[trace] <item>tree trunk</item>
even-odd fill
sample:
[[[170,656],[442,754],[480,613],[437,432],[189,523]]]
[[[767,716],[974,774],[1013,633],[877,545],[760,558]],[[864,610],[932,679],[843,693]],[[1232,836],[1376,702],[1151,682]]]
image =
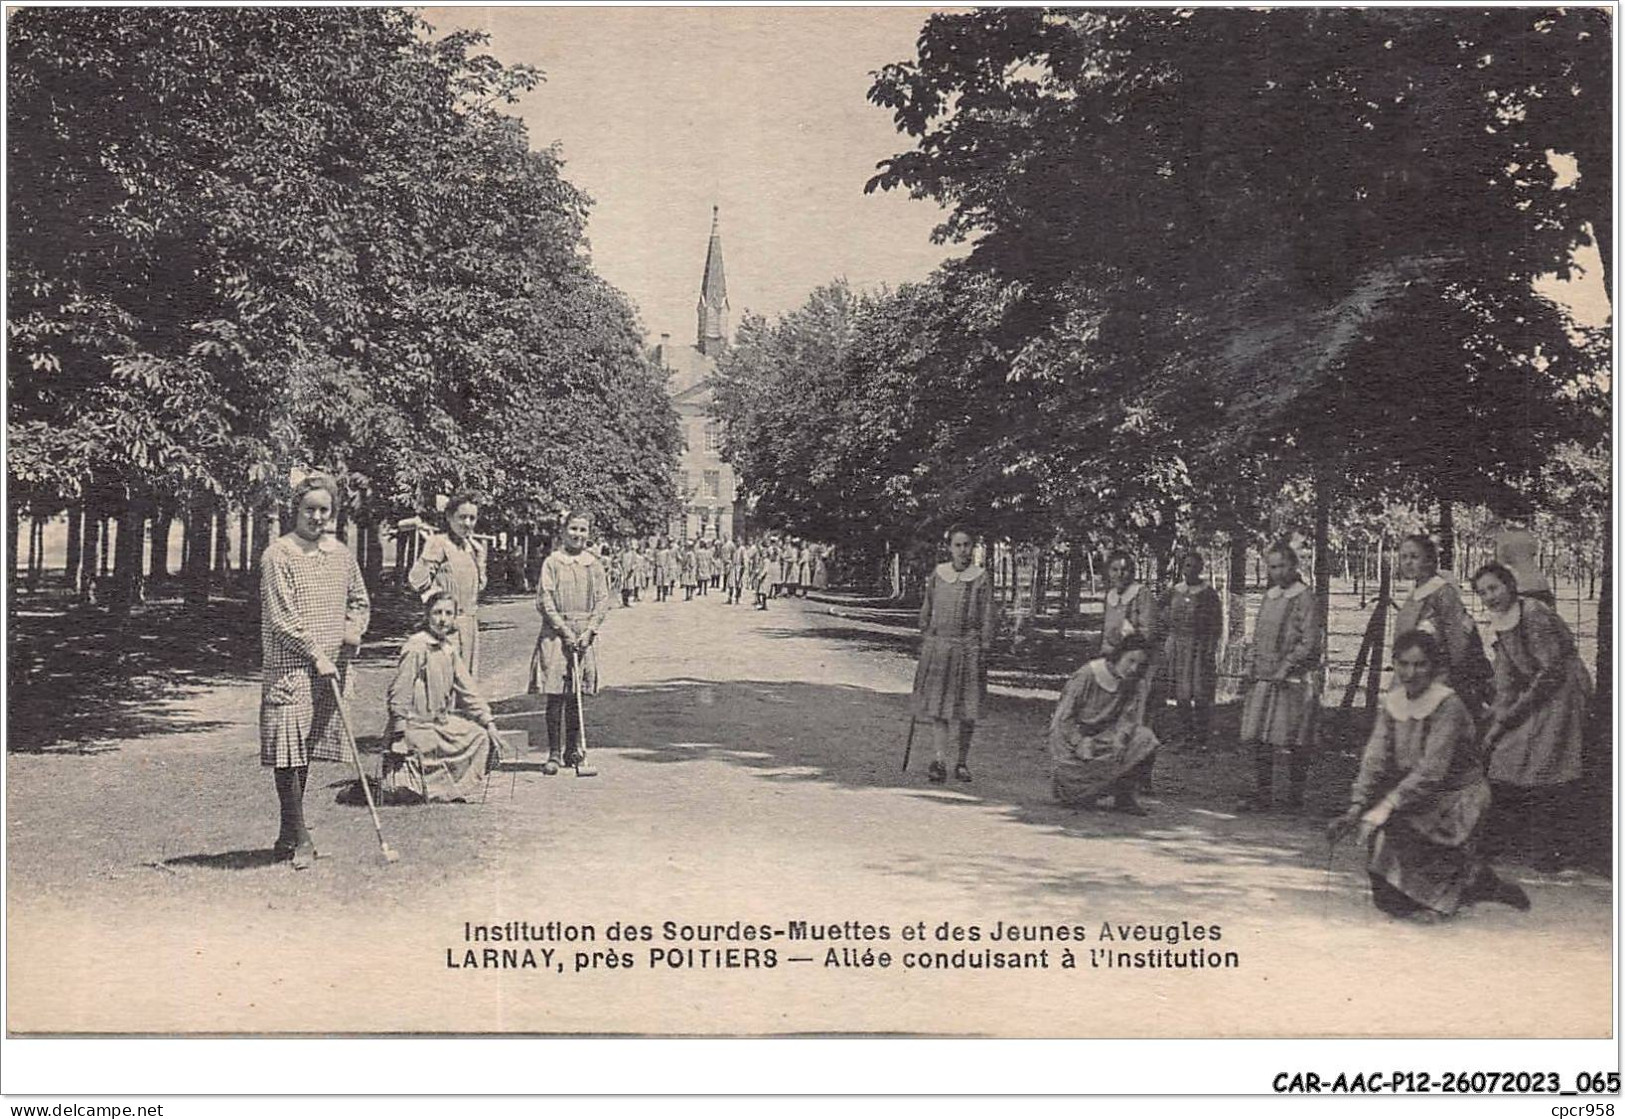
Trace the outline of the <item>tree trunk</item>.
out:
[[[215,572],[225,574],[231,572],[230,553],[230,527],[229,512],[223,499],[217,507],[214,531],[214,561],[213,568]]]
[[[99,506],[87,499],[83,515],[84,526],[80,569],[76,581],[80,600],[86,602],[95,601],[102,523]]]
[[[20,504],[14,501],[10,508],[10,531],[8,535],[10,581],[13,586],[17,585],[19,580],[19,569],[20,537],[22,525],[22,514]]]
[[[110,603],[113,613],[121,617],[129,614],[138,599],[140,591],[141,563],[144,539],[145,511],[140,502],[128,498],[118,513],[118,526]]]
[[[155,507],[152,516],[152,531],[149,571],[149,579],[154,582],[165,580],[169,577],[169,539],[175,512],[171,506],[161,503]]]
[[[207,607],[211,586],[210,564],[213,551],[212,535],[215,522],[211,499],[204,495],[195,495],[190,502],[186,524],[187,543],[184,601],[189,609],[197,610]]]
[[[28,528],[28,545],[26,579],[28,586],[32,588],[38,585],[41,563],[41,534],[42,519],[36,515],[29,517]]]
[[[250,517],[248,508],[245,504],[239,511],[238,520],[238,571],[245,574],[250,570],[251,564],[250,533]]]
[[[367,548],[364,566],[364,576],[369,587],[377,587],[381,582],[383,562],[383,551],[380,534],[380,526],[376,521],[367,526]]]
[[[1314,589],[1318,606],[1322,650],[1326,650],[1329,630],[1329,597],[1331,570],[1329,551],[1329,523],[1333,494],[1333,483],[1330,474],[1323,474],[1316,482],[1315,488],[1314,533]]]
[[[70,591],[76,592],[79,588],[79,569],[82,555],[83,509],[79,503],[69,504],[67,511],[67,532],[65,566],[65,577]]]
[[[1247,537],[1239,531],[1231,531],[1229,540],[1226,597],[1227,610],[1231,601],[1244,602],[1246,583]],[[1225,638],[1226,642],[1234,642],[1243,636],[1244,611],[1239,609],[1232,614]]]
[[[1375,644],[1372,652],[1366,686],[1365,704],[1368,710],[1375,711],[1381,691],[1381,683],[1387,647],[1386,618],[1391,590],[1391,575],[1388,567],[1379,561],[1379,587],[1374,609],[1376,617],[1382,620],[1372,622],[1375,629]],[[1379,540],[1379,558],[1382,553],[1382,544]]]
[[[1447,499],[1440,502],[1439,541],[1440,550],[1439,559],[1439,571],[1454,571],[1456,548],[1453,509],[1453,503]]]
[[[254,510],[252,518],[252,531],[253,541],[249,558],[254,572],[258,574],[261,556],[271,543],[272,524],[271,509],[262,501]]]

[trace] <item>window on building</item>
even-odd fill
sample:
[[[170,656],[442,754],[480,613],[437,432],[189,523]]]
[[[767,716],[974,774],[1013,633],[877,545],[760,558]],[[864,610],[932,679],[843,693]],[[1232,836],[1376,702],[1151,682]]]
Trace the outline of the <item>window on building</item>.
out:
[[[720,424],[714,421],[706,422],[704,427],[703,438],[704,451],[709,454],[720,454],[722,449],[722,434]]]
[[[686,470],[680,472],[679,481],[679,494],[685,498],[692,492],[691,487],[691,473]]]
[[[704,496],[714,499],[720,497],[720,471],[707,469],[704,473]]]

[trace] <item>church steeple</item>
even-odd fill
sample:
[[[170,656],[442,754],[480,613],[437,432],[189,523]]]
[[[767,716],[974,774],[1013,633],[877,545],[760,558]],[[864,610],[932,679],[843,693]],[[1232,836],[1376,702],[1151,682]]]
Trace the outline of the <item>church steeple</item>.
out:
[[[701,294],[697,306],[697,347],[706,355],[714,357],[720,354],[726,345],[728,305],[719,226],[719,207],[713,206],[713,219],[703,277]]]

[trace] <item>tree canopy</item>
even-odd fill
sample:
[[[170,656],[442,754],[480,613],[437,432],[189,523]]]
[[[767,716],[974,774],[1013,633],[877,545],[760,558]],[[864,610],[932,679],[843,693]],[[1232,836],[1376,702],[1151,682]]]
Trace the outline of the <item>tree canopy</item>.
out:
[[[22,9],[8,21],[10,481],[45,502],[95,488],[139,496],[221,494],[247,506],[276,498],[292,465],[333,467],[346,475],[355,512],[382,517],[420,509],[431,494],[469,487],[486,494],[499,522],[528,523],[564,503],[591,502],[612,532],[663,523],[672,499],[670,476],[679,436],[660,373],[645,360],[632,307],[593,272],[583,232],[591,200],[564,179],[556,152],[531,148],[522,123],[502,110],[542,75],[488,57],[472,32],[438,36],[414,14],[389,8],[133,9]]]

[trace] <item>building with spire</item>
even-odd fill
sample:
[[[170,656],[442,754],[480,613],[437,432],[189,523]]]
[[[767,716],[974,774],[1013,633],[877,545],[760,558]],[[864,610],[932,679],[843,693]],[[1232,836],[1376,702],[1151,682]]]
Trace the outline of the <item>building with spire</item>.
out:
[[[670,334],[663,333],[650,358],[668,372],[668,390],[687,442],[678,462],[676,479],[681,509],[669,525],[669,535],[680,540],[734,536],[737,492],[735,471],[721,456],[721,427],[710,415],[712,392],[710,380],[718,358],[728,346],[728,306],[718,208],[713,206],[713,219],[697,306],[696,341],[693,346],[673,345]]]

